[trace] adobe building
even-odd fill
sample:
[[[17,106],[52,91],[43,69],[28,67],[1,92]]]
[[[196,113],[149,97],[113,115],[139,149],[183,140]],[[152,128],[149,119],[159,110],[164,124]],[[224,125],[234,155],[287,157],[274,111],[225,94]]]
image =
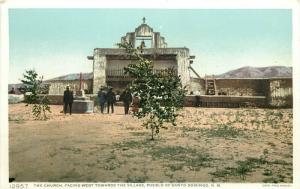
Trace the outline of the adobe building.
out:
[[[210,76],[200,77],[195,70],[191,66],[196,56],[191,56],[188,48],[184,47],[177,48],[168,46],[164,37],[159,32],[155,32],[146,22],[144,17],[142,24],[137,27],[134,32],[128,32],[121,38],[120,42],[126,41],[132,44],[136,48],[144,45],[142,52],[143,56],[153,61],[154,67],[154,71],[158,72],[167,68],[174,68],[177,74],[181,76],[182,85],[187,87],[188,93],[185,99],[185,106],[218,107],[242,107],[246,106],[263,107],[292,107],[293,101],[292,78],[217,78]],[[129,76],[124,74],[124,67],[136,62],[126,53],[125,49],[117,48],[95,48],[92,56],[88,56],[88,59],[93,61],[93,72],[84,74],[83,88],[92,99],[96,99],[97,93],[101,86],[112,86],[115,91],[121,91],[133,80]],[[66,85],[70,86],[72,91],[79,89],[79,74],[71,74],[66,76],[57,78],[47,81],[50,86],[49,93],[54,103],[59,104],[61,99],[58,95],[62,95]],[[198,77],[195,78],[191,77],[191,71]]]
[[[144,46],[142,53],[144,57],[151,59],[153,61],[154,71],[158,72],[167,68],[174,68],[177,73],[181,78],[183,86],[189,85],[191,80],[190,75],[190,71],[189,69],[191,61],[195,56],[190,56],[189,49],[185,47],[173,48],[168,47],[164,37],[159,32],[155,32],[150,26],[145,23],[145,18],[143,18],[143,23],[136,28],[134,32],[129,32],[124,36],[122,37],[120,42],[126,41],[130,43],[136,48],[142,45]],[[93,61],[93,94],[96,94],[101,86],[111,86],[116,90],[125,88],[132,79],[127,75],[124,74],[124,67],[127,67],[130,63],[135,63],[124,49],[116,48],[95,48],[92,56],[88,56],[88,59]]]

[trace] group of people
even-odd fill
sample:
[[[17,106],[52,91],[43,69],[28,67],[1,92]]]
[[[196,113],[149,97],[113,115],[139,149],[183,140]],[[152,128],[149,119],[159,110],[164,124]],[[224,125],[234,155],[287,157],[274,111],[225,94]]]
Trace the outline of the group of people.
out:
[[[104,107],[107,102],[107,112],[108,114],[111,107],[111,112],[114,113],[114,105],[116,101],[116,96],[114,92],[113,93],[111,86],[108,91],[107,91],[103,89],[105,88],[101,87],[98,93],[98,102],[99,100],[100,110],[102,114],[104,111]]]
[[[114,105],[116,102],[116,96],[111,87],[110,87],[107,92],[103,87],[101,87],[98,93],[98,99],[101,113],[105,112],[104,111],[105,104],[107,104],[107,113],[109,113],[111,108],[111,112],[114,113]],[[128,114],[130,105],[132,102],[132,96],[129,90],[127,89],[125,89],[118,99],[119,100],[123,101],[124,108],[125,114]]]
[[[106,104],[107,106],[107,113],[110,113],[110,109],[112,114],[113,112],[114,114],[114,104],[116,103],[117,99],[123,101],[124,110],[125,114],[129,114],[129,109],[132,102],[133,104],[132,112],[138,110],[138,98],[136,97],[132,97],[132,95],[129,89],[125,89],[122,93],[121,95],[117,95],[113,92],[113,88],[111,87],[107,90],[103,87],[101,87],[99,91],[97,96],[100,108],[100,112],[104,114],[104,109]],[[69,106],[69,110],[70,116],[72,113],[72,106],[74,99],[73,91],[70,90],[69,86],[67,86],[65,91],[64,92],[63,103],[64,101],[64,113],[66,114]]]

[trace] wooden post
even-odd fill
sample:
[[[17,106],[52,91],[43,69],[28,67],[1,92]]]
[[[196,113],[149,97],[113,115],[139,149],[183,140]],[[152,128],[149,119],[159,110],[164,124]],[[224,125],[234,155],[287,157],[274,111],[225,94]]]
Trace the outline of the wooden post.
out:
[[[80,86],[79,90],[83,89],[82,88],[82,73],[80,71],[80,83],[79,88]]]

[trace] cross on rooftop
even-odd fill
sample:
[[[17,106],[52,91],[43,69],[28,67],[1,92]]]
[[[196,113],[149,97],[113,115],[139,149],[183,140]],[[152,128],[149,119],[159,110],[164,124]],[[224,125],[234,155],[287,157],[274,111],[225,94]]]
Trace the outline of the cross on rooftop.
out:
[[[143,19],[143,24],[145,24],[146,18],[144,16],[143,18],[142,21]]]

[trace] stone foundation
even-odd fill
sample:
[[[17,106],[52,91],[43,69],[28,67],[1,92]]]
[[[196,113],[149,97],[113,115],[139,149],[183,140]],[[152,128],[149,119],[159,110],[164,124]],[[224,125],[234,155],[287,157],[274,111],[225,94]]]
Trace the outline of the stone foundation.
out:
[[[72,105],[72,113],[93,113],[94,106],[94,102],[90,100],[74,100],[73,104]]]

